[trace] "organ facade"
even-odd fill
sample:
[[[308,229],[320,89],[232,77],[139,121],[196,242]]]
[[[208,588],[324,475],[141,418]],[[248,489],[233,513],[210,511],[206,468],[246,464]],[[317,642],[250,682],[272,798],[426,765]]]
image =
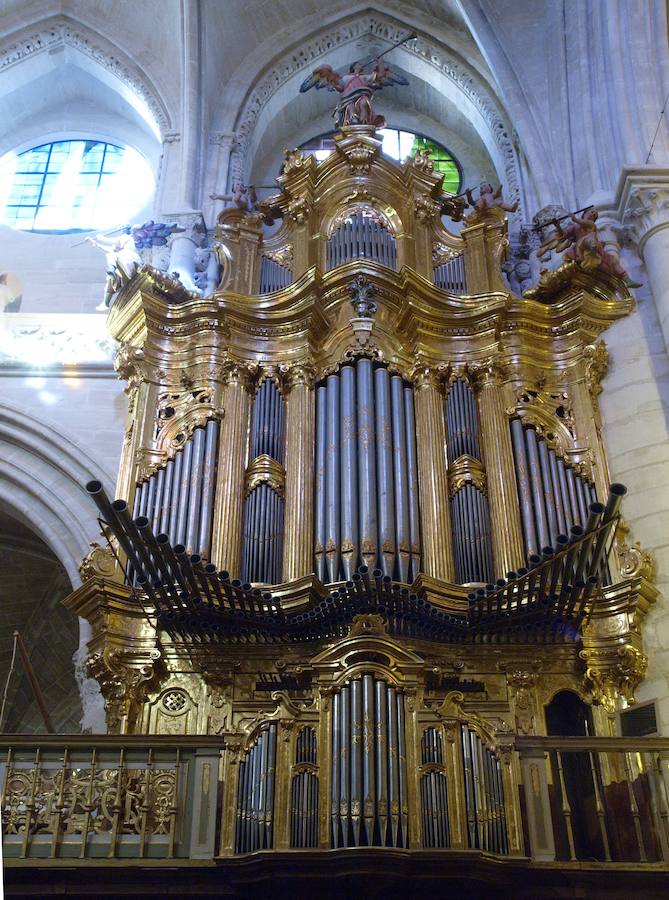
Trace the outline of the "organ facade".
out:
[[[221,281],[215,293],[202,298],[145,265],[119,291],[109,313],[108,330],[119,343],[116,368],[127,385],[128,411],[121,466],[112,501],[98,481],[88,485],[114,556],[97,549],[85,563],[86,581],[66,602],[92,625],[88,671],[100,684],[111,734],[159,739],[161,748],[204,746],[185,770],[184,756],[155,757],[148,767],[163,771],[168,790],[164,829],[143,825],[143,839],[157,855],[238,857],[252,852],[373,847],[479,851],[505,857],[574,858],[587,845],[603,858],[625,858],[598,816],[626,759],[587,762],[595,831],[572,808],[576,783],[558,754],[552,767],[543,760],[551,704],[560,692],[572,692],[596,736],[613,738],[619,708],[631,702],[645,668],[642,622],[656,595],[646,555],[628,547],[620,514],[624,487],[610,483],[599,423],[598,394],[608,358],[601,334],[634,306],[623,280],[568,260],[518,297],[502,276],[509,232],[503,204],[477,204],[464,219],[461,199],[444,196],[428,155],[419,152],[401,165],[383,156],[373,127],[344,126],[327,160],[287,152],[277,194],[250,209],[226,208],[215,226]],[[175,824],[183,812],[184,790],[197,805],[199,837]],[[659,833],[641,838],[647,860],[661,859],[666,841]],[[553,824],[549,798],[570,810]]]

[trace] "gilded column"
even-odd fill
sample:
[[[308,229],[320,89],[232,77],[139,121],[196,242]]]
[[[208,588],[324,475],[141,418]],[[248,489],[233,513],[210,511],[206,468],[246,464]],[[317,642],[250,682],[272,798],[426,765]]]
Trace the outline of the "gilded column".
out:
[[[455,577],[448,484],[444,398],[440,379],[436,370],[428,367],[419,367],[414,376],[418,466],[423,552],[423,570],[427,575],[449,582],[455,582]]]
[[[240,364],[231,363],[226,365],[222,374],[223,385],[222,402],[224,417],[219,440],[217,487],[214,510],[211,560],[220,568],[229,571],[233,577],[239,577],[241,569],[241,558],[245,469],[248,445],[250,402],[250,371]]]
[[[155,428],[155,414],[158,400],[159,386],[150,379],[150,372],[145,362],[142,349],[123,342],[118,350],[115,361],[115,368],[120,378],[127,382],[125,392],[128,396],[128,408],[121,459],[115,493],[115,497],[132,503],[135,485],[138,477],[138,468],[142,450],[149,449],[152,435]]]
[[[282,578],[285,583],[305,576],[313,572],[314,544],[314,529],[315,425],[314,370],[308,365],[296,365],[286,369],[284,378],[286,407],[285,426],[286,433],[285,454],[286,479]]]
[[[585,348],[585,361],[583,369],[577,380],[569,385],[575,421],[580,444],[588,447],[593,465],[593,475],[598,498],[605,502],[608,495],[610,481],[601,432],[601,419],[598,396],[601,391],[601,381],[608,369],[608,352],[602,340]]]
[[[494,570],[497,577],[505,577],[507,572],[515,570],[524,563],[524,546],[521,527],[517,487],[509,425],[505,404],[501,370],[495,363],[477,370],[474,379],[479,408],[481,447],[483,458],[485,464],[492,532]]]

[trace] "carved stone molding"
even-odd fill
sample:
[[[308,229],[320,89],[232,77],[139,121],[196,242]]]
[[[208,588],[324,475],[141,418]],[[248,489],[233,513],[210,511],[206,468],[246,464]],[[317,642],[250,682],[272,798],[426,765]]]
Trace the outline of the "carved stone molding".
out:
[[[626,238],[635,245],[639,255],[643,256],[644,245],[652,234],[669,225],[669,169],[649,166],[636,167],[625,167],[622,171],[618,186],[614,215],[624,225]]]
[[[0,49],[0,71],[41,52],[52,52],[63,45],[75,48],[116,77],[145,102],[163,133],[169,129],[171,123],[166,107],[153,86],[149,84],[143,71],[115,45],[105,39],[98,33],[88,29],[80,22],[74,22],[66,16],[59,15],[44,20],[38,24],[25,29],[20,36],[14,36],[13,42]]]

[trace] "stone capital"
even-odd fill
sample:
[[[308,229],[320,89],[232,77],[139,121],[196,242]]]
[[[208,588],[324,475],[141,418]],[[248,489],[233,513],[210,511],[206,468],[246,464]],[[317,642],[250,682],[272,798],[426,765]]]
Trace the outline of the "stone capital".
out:
[[[639,255],[643,258],[644,247],[649,238],[658,231],[669,226],[669,169],[657,167],[625,167],[621,173],[616,198],[617,216],[625,227],[626,235],[636,246]]]

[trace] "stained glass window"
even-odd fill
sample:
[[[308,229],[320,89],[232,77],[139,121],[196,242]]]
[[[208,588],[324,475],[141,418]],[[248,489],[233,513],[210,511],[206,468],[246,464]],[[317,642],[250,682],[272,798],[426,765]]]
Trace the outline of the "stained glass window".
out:
[[[128,217],[143,207],[150,199],[154,186],[153,174],[147,161],[134,149],[95,140],[69,140],[43,144],[22,153],[8,156],[0,164],[0,222],[19,229],[36,231],[59,232],[108,228],[128,222]]]
[[[443,188],[448,193],[457,194],[461,186],[461,172],[458,162],[446,148],[429,138],[412,132],[391,128],[379,129],[383,141],[382,150],[384,154],[400,162],[415,154],[416,150],[431,150],[430,158],[433,162],[435,171],[444,175]],[[312,155],[319,161],[325,159],[335,148],[333,133],[319,136],[304,143],[300,149]]]

